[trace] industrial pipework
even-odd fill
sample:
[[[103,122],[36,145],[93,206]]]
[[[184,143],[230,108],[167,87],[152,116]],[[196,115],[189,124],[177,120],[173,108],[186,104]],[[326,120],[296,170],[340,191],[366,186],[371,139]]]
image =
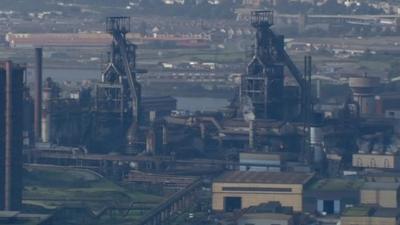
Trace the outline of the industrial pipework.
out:
[[[251,15],[251,24],[256,30],[255,50],[254,55],[247,68],[246,74],[242,78],[240,92],[241,102],[246,96],[250,98],[254,107],[254,112],[257,119],[266,119],[283,120],[283,105],[285,88],[284,87],[284,66],[286,65],[298,84],[302,93],[306,91],[306,86],[302,75],[290,58],[284,48],[284,36],[275,34],[271,29],[273,25],[273,11],[254,11]]]

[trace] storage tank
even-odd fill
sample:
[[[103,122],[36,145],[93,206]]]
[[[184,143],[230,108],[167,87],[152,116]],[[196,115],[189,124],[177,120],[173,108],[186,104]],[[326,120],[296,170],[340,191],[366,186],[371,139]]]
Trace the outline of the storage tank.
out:
[[[324,158],[324,149],[323,145],[324,139],[324,135],[323,128],[320,126],[314,125],[310,127],[310,145],[313,152],[313,159],[314,163],[322,163],[322,162]]]
[[[323,132],[322,127],[310,127],[310,141],[311,145],[318,145],[322,144],[323,140]]]
[[[375,94],[376,90],[378,87],[380,83],[380,79],[377,77],[368,77],[364,76],[366,77],[353,77],[349,78],[349,86],[351,89],[353,94],[353,98],[358,104],[360,108],[360,113],[363,114],[372,114],[376,113]]]
[[[323,148],[323,146],[313,146],[313,159],[315,163],[322,163],[323,160],[325,155]]]

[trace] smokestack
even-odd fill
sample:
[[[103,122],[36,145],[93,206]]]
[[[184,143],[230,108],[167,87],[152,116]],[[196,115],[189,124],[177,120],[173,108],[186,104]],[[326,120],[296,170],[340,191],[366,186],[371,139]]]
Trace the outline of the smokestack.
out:
[[[15,211],[20,209],[22,201],[22,144],[22,119],[23,87],[23,70],[20,68],[13,68],[12,61],[7,61],[5,65],[6,74],[5,101],[5,164],[4,169],[5,173],[4,202],[4,210],[9,211]]]
[[[254,124],[254,120],[250,120],[249,123],[249,147],[250,149],[254,149],[255,145],[255,134],[254,136],[255,129]]]
[[[35,51],[35,100],[34,105],[35,109],[34,114],[34,125],[35,141],[39,141],[41,137],[41,129],[42,107],[42,60],[43,52],[42,48],[36,48]]]
[[[1,64],[0,66],[0,128],[1,126],[0,133],[0,210],[4,210],[5,194],[5,82],[6,72],[5,74],[5,69]]]
[[[4,210],[11,210],[11,202],[12,180],[12,135],[13,131],[12,116],[12,94],[13,90],[12,83],[12,64],[9,60],[5,63],[6,77],[6,96],[5,119],[5,188],[4,193],[5,191],[5,195]]]
[[[312,57],[310,56],[305,56],[304,59],[304,82],[305,90],[303,90],[302,96],[303,100],[302,104],[303,110],[304,122],[308,123],[310,118],[309,118],[312,108],[312,102],[311,95],[312,97],[311,86],[312,66]]]

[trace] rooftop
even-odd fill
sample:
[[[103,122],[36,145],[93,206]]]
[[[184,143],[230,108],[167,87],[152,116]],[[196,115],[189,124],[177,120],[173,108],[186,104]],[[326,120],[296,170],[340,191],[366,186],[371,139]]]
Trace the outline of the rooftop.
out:
[[[328,191],[353,190],[356,190],[360,189],[363,184],[363,180],[359,180],[335,179],[321,179],[323,180],[319,180],[311,185],[310,188],[311,190]]]
[[[290,215],[279,213],[247,213],[245,214],[238,220],[243,219],[263,219],[280,220],[287,221],[291,219],[292,217],[292,215]]]
[[[292,214],[293,212],[293,208],[291,207],[282,206],[280,202],[269,202],[267,203],[263,203],[257,206],[253,206],[249,207],[245,213],[247,214],[266,213],[273,213]]]
[[[222,175],[215,180],[215,182],[224,183],[259,183],[280,184],[304,184],[310,181],[314,174],[306,173],[282,172],[266,172],[244,171],[230,171],[232,172],[227,172]]]
[[[149,103],[163,101],[177,101],[174,97],[170,96],[144,96],[142,97],[142,101],[145,105],[145,103]]]
[[[396,183],[382,182],[368,182],[364,184],[362,188],[364,190],[398,190],[400,187],[400,183]]]
[[[365,216],[372,217],[398,217],[400,214],[400,209],[392,208],[387,208],[375,207],[366,205],[362,205],[364,206],[361,206],[349,208],[343,213],[343,216],[354,217],[367,217]]]
[[[368,216],[371,212],[371,207],[365,206],[361,206],[359,207],[355,207],[349,208],[344,212],[343,216],[349,216],[353,217],[364,216]]]

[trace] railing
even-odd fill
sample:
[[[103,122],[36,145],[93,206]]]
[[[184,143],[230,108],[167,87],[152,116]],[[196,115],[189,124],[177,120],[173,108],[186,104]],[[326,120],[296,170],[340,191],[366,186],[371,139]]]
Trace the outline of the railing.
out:
[[[125,34],[129,32],[130,32],[130,18],[128,17],[108,17],[106,23],[106,31],[111,34],[112,34],[115,32],[121,32]]]
[[[256,27],[265,26],[272,26],[274,22],[273,15],[273,11],[267,10],[263,10],[265,11],[255,11],[251,12],[251,24]]]

